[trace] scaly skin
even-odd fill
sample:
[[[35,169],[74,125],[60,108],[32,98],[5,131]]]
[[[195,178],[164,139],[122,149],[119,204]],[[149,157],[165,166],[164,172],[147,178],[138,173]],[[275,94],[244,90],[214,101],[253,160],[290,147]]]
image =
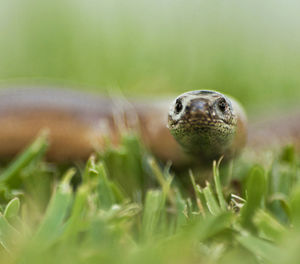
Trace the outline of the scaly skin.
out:
[[[246,130],[246,120],[244,112],[237,102],[220,93],[213,91],[199,90],[184,93],[175,99],[170,108],[168,118],[168,126],[172,135],[188,154],[200,160],[208,160],[217,159],[224,155],[226,158],[230,158],[240,152],[245,144],[247,135]]]
[[[125,126],[139,131],[145,143],[157,157],[164,161],[170,160],[176,165],[181,166],[214,158],[219,158],[222,154],[229,158],[238,153],[244,146],[246,139],[246,121],[243,111],[235,101],[215,92],[195,92],[183,94],[180,98],[185,97],[185,103],[184,113],[172,117],[173,105],[169,117],[169,127],[176,140],[172,136],[167,127],[167,118],[170,101],[166,100],[135,100],[129,101],[88,95],[83,93],[54,89],[34,89],[17,89],[1,91],[0,96],[0,158],[9,158],[14,156],[33,140],[41,129],[46,128],[50,131],[50,148],[47,154],[50,160],[59,161],[71,161],[81,159],[87,159],[96,148],[102,150],[108,136],[117,144],[120,138],[120,132]],[[217,101],[224,98],[226,103],[224,113],[217,109]],[[175,141],[177,140],[183,146],[185,150]]]

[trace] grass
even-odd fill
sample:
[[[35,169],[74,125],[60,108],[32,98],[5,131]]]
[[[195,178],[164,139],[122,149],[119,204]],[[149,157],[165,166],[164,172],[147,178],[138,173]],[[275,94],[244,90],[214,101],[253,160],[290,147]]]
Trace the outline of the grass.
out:
[[[124,134],[121,145],[117,148],[108,145],[106,150],[92,156],[86,164],[51,164],[44,159],[48,146],[47,135],[43,134],[10,164],[0,164],[0,263],[152,263],[264,263],[299,263],[300,209],[299,155],[291,145],[280,150],[257,153],[249,149],[237,160],[228,165],[216,161],[209,172],[190,170],[174,172],[168,164],[161,164],[152,157],[134,134]],[[35,84],[72,87],[102,93],[116,91],[128,95],[152,97],[179,93],[196,89],[213,89],[233,95],[242,102],[250,114],[261,116],[264,111],[271,113],[273,109],[286,109],[297,103],[300,95],[299,4],[292,0],[280,1],[217,1],[105,0],[97,1],[55,0],[49,1],[27,0],[2,0],[0,6],[0,74],[1,88],[17,85],[24,86]],[[213,175],[204,185],[200,175]]]
[[[268,155],[263,165],[256,163],[247,150],[229,171],[221,162],[212,164],[213,179],[202,187],[198,183],[198,170],[190,170],[190,180],[183,184],[181,179],[183,175],[158,164],[141,143],[136,135],[124,134],[121,147],[109,147],[104,151],[91,156],[85,165],[59,166],[46,162],[43,157],[48,145],[47,136],[43,134],[11,163],[3,167],[0,177],[0,188],[2,210],[0,216],[0,263],[154,263],[238,263],[242,261],[246,263],[298,263],[299,253],[296,246],[299,240],[300,228],[300,205],[299,158],[292,146],[286,146],[272,156]],[[223,181],[231,170],[231,180]]]
[[[221,1],[195,0],[182,1],[138,0],[104,0],[98,1],[54,0],[50,1],[28,0],[2,0],[0,6],[0,26],[2,34],[0,45],[0,78],[2,87],[12,84],[28,85],[35,83],[63,85],[102,93],[113,90],[121,90],[124,94],[147,96],[178,94],[188,90],[205,89],[213,89],[236,96],[248,109],[261,110],[259,106],[276,108],[278,104],[297,104],[300,93],[300,76],[298,72],[300,57],[299,45],[300,37],[298,28],[299,22],[299,3],[293,0],[281,1],[244,1],[228,0],[225,4]]]

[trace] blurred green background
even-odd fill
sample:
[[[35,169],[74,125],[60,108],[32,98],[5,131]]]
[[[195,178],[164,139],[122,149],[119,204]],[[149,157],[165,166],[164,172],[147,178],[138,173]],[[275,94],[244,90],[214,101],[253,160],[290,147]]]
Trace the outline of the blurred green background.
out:
[[[38,83],[63,85],[93,91],[106,92],[110,89],[120,89],[127,95],[150,95],[175,94],[194,89],[214,89],[232,94],[241,100],[248,108],[263,107],[267,104],[276,106],[280,104],[291,105],[298,102],[300,97],[300,32],[299,28],[300,16],[300,4],[296,1],[247,1],[229,0],[225,1],[209,0],[205,1],[193,0],[125,0],[55,0],[49,1],[27,0],[2,0],[0,6],[0,74],[1,86],[5,88],[8,84],[23,84]]]

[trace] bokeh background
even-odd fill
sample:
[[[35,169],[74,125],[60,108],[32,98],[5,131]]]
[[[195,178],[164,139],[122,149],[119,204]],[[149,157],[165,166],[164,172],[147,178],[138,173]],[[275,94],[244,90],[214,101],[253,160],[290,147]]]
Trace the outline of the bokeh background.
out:
[[[1,87],[12,85],[46,84],[66,86],[98,93],[116,89],[129,96],[136,95],[146,96],[176,94],[193,89],[214,89],[232,94],[244,103],[248,109],[261,109],[267,106],[277,107],[297,104],[300,97],[300,5],[298,1],[286,0],[247,1],[229,0],[225,1],[209,0],[125,0],[53,0],[49,1],[29,0],[2,0],[0,6],[0,75]]]

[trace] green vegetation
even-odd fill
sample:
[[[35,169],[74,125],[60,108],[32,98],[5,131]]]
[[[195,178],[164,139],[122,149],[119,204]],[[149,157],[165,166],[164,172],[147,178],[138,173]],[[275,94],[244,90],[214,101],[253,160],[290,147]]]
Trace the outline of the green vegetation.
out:
[[[174,94],[197,89],[215,89],[232,95],[241,100],[244,105],[257,109],[262,104],[287,103],[298,102],[300,94],[300,76],[299,72],[300,50],[299,12],[300,4],[292,0],[259,1],[255,0],[246,1],[176,0],[98,0],[54,0],[50,1],[28,0],[2,0],[0,6],[0,27],[1,31],[0,50],[0,79],[5,87],[8,83],[24,85],[29,83],[56,84],[102,92],[120,90],[126,94],[151,95]]]
[[[43,156],[47,147],[47,135],[42,135],[12,162],[3,169],[0,175],[0,189],[2,209],[0,216],[0,263],[178,263],[276,263],[297,263],[300,256],[297,248],[300,232],[300,202],[299,159],[292,146],[287,146],[275,155],[262,157],[264,164],[257,164],[248,150],[242,158],[227,168],[215,162],[212,167],[213,180],[204,186],[199,186],[199,175],[197,170],[190,171],[190,179],[183,184],[182,175],[158,164],[145,149],[137,137],[131,134],[124,134],[120,147],[109,147],[101,153],[93,155],[85,165],[76,164],[71,169],[45,162]]]
[[[65,263],[170,263],[174,264],[207,263],[299,263],[300,205],[299,157],[291,145],[276,151],[256,153],[248,149],[241,158],[228,165],[213,163],[209,172],[195,170],[175,172],[165,164],[161,164],[150,155],[136,136],[125,134],[121,145],[117,148],[112,146],[90,158],[86,164],[78,163],[64,165],[48,163],[44,158],[48,146],[47,135],[42,135],[15,160],[8,164],[0,164],[0,263]],[[0,74],[1,88],[38,84],[87,90],[104,93],[121,92],[126,95],[155,96],[174,94],[196,89],[213,89],[230,94],[240,100],[251,113],[278,109],[282,111],[294,103],[299,103],[300,91],[299,63],[300,59],[299,3],[292,0],[252,1],[180,0],[53,0],[49,1],[29,0],[2,0],[0,4]],[[207,183],[199,185],[205,175],[213,174]]]

